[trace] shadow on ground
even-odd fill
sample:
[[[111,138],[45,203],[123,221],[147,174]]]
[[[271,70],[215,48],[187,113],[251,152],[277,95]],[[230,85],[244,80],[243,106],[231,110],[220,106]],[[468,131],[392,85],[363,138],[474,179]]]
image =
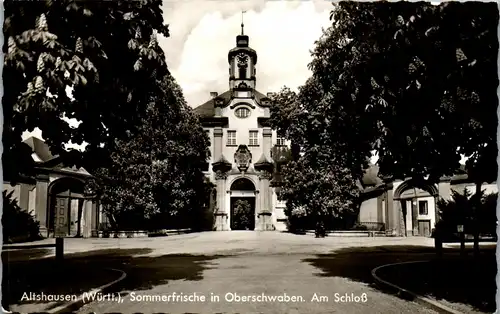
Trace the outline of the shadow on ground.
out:
[[[485,248],[477,260],[472,259],[472,249],[467,249],[467,257],[461,259],[458,249],[445,248],[442,261],[437,261],[434,248],[417,246],[378,246],[340,249],[331,254],[322,254],[315,257],[303,260],[322,271],[317,276],[336,277],[343,277],[351,280],[365,283],[381,291],[391,293],[395,292],[383,287],[377,286],[370,272],[376,267],[388,264],[413,261],[432,261],[428,263],[418,263],[395,267],[384,268],[377,273],[381,278],[418,294],[446,300],[452,302],[467,304],[480,311],[493,312],[495,308],[496,283],[495,278],[497,271],[496,263],[495,248]]]
[[[24,292],[34,292],[54,295],[61,294],[69,294],[78,295],[93,288],[101,286],[118,278],[121,275],[106,268],[114,268],[127,272],[127,277],[115,287],[112,291],[129,290],[142,290],[149,289],[157,285],[165,284],[170,280],[201,280],[203,271],[209,267],[209,261],[221,257],[215,256],[169,255],[151,257],[147,256],[139,256],[151,253],[152,249],[107,249],[81,253],[67,254],[63,262],[58,262],[53,258],[48,258],[35,260],[13,261],[6,254],[2,255],[4,268],[4,274],[2,284],[2,304],[6,308],[11,304],[19,304]]]
[[[35,248],[37,249],[32,249],[12,250],[2,251],[2,261],[7,261],[11,262],[42,258],[49,255],[53,253],[53,249]]]

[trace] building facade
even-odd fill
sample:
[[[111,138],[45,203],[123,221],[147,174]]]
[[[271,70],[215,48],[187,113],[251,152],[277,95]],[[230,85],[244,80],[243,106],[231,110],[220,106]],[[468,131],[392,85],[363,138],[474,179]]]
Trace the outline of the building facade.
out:
[[[271,153],[274,148],[290,146],[269,126],[270,112],[270,93],[264,94],[256,90],[257,74],[257,52],[249,46],[249,36],[243,34],[243,24],[241,35],[236,36],[236,47],[228,51],[229,78],[229,89],[223,93],[211,92],[206,102],[194,109],[210,139],[210,149],[211,155],[205,174],[216,186],[214,211],[215,221],[215,230],[222,231],[243,229],[260,230],[286,230],[285,204],[277,199],[277,187],[272,183],[275,166]],[[439,199],[450,200],[453,190],[461,191],[465,188],[474,193],[476,187],[463,172],[452,177],[444,178],[437,184],[415,181],[411,179],[384,182],[379,175],[377,166],[372,165],[366,172],[359,184],[362,199],[358,217],[358,224],[365,225],[368,229],[384,231],[390,236],[430,236],[439,218],[437,203]],[[245,201],[251,207],[251,224],[242,227],[237,221],[242,218],[237,214],[238,201]],[[482,185],[486,194],[498,192],[496,183]]]
[[[459,173],[450,177],[442,177],[439,183],[431,183],[423,181],[416,181],[410,178],[385,182],[378,177],[378,167],[372,165],[363,178],[362,187],[362,201],[358,219],[358,223],[372,228],[386,231],[387,235],[398,236],[431,236],[436,223],[439,219],[439,211],[436,203],[441,199],[450,200],[452,195],[452,190],[462,194],[465,188],[473,195],[476,191],[476,185],[470,181],[465,173]],[[494,183],[484,183],[481,188],[486,195],[498,192],[498,184]]]
[[[264,94],[256,90],[257,75],[257,52],[249,46],[249,36],[244,35],[242,24],[242,33],[236,37],[236,47],[228,51],[229,77],[229,89],[223,93],[211,92],[208,101],[194,109],[199,116],[200,120],[210,139],[211,156],[206,174],[216,186],[215,230],[221,231],[241,229],[260,230],[285,230],[284,204],[277,200],[275,188],[271,182],[274,164],[270,154],[273,146],[285,146],[285,141],[277,136],[276,131],[271,129],[268,122],[270,117],[270,94]],[[237,220],[242,218],[237,213],[238,205],[242,201],[251,207],[250,223],[243,227]]]
[[[6,180],[3,184],[3,190],[10,194],[12,198],[16,200],[20,208],[32,214],[34,218],[40,225],[40,232],[43,237],[89,237],[96,236],[99,222],[98,203],[94,195],[85,190],[85,181],[92,177],[84,168],[80,169],[65,167],[58,156],[53,156],[47,144],[38,138],[30,137],[23,142],[32,150],[31,158],[35,161],[35,174],[29,177],[23,176],[14,184]]]

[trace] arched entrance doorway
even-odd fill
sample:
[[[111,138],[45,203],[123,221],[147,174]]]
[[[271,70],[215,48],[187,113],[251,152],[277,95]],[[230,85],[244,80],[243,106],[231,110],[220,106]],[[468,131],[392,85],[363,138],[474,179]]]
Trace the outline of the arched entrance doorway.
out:
[[[403,235],[408,236],[423,236],[428,237],[432,235],[432,230],[435,226],[437,213],[436,206],[436,199],[438,195],[438,190],[436,186],[431,184],[415,182],[411,180],[407,180],[399,185],[394,194],[394,200],[399,202],[402,224],[404,227]]]
[[[84,189],[84,182],[77,179],[67,177],[69,178],[61,178],[54,181],[49,185],[48,189],[49,203],[48,224],[49,234],[56,236],[82,236],[82,229],[87,222],[85,220],[83,215],[85,202]]]
[[[255,230],[255,186],[252,181],[246,178],[239,178],[233,182],[230,189],[231,193],[230,208],[230,224],[231,230]]]

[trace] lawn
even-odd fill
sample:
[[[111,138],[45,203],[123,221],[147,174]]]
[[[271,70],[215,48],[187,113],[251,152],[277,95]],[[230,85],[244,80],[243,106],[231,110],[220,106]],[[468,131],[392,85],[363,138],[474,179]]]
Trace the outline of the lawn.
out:
[[[495,279],[497,271],[495,248],[484,248],[478,260],[472,258],[472,248],[467,248],[467,258],[460,258],[459,249],[445,248],[443,260],[436,260],[435,248],[414,246],[380,246],[378,247],[364,247],[340,249],[331,254],[321,254],[305,260],[305,261],[323,271],[318,276],[335,277],[344,277],[356,281],[365,283],[375,288],[385,291],[387,287],[378,286],[370,272],[376,267],[389,264],[416,261],[432,261],[421,263],[403,264],[396,266],[384,267],[377,271],[377,275],[383,279],[415,293],[433,298],[455,309],[468,313],[472,311],[491,313],[496,310],[496,283]]]
[[[404,264],[382,268],[377,273],[381,278],[418,294],[430,297],[440,301],[450,302],[453,308],[453,303],[461,304],[466,304],[476,311],[491,313],[495,312],[496,308],[496,279],[497,268],[495,255],[486,253],[475,259],[471,256],[465,258],[455,257],[446,257],[441,260],[435,259],[429,262],[409,264]]]

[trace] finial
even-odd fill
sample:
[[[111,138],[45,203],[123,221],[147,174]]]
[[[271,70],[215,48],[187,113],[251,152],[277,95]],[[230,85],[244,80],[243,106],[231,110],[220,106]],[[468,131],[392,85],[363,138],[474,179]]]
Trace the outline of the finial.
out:
[[[244,35],[244,25],[243,14],[247,12],[246,11],[247,10],[242,11],[242,16],[241,31],[241,35]]]

